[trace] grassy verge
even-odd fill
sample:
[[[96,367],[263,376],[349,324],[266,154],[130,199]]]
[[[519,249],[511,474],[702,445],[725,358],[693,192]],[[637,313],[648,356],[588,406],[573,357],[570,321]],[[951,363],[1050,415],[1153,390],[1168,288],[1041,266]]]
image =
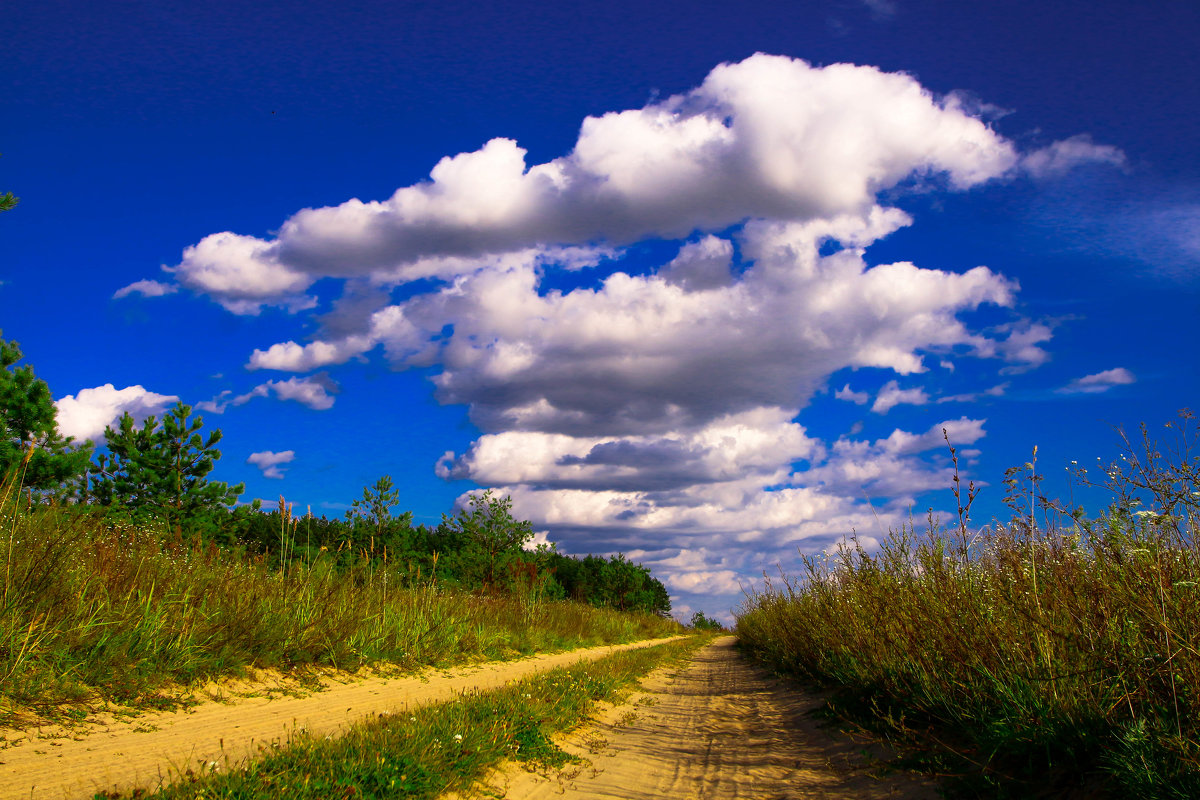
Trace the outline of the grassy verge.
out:
[[[748,599],[736,622],[741,643],[766,662],[835,690],[834,710],[890,737],[927,768],[947,777],[951,793],[995,797],[1080,796],[1158,798],[1200,798],[1200,459],[1195,456],[1196,430],[1185,415],[1169,449],[1145,438],[1135,446],[1127,440],[1120,462],[1105,468],[1097,485],[1111,492],[1111,506],[1092,520],[1079,509],[1061,509],[1040,495],[1033,462],[1007,476],[1013,521],[976,530],[968,524],[969,497],[958,496],[964,512],[955,530],[897,531],[873,554],[850,545],[828,558],[805,558],[803,576],[783,579]]]
[[[160,532],[130,527],[109,527],[67,509],[23,504],[19,493],[0,488],[0,726],[16,726],[40,719],[77,719],[97,702],[160,706],[179,701],[190,684],[255,668],[301,669],[314,666],[353,670],[369,664],[406,669],[644,639],[679,633],[678,624],[653,615],[624,613],[565,601],[547,601],[532,593],[482,597],[443,589],[430,581],[413,587],[396,568],[368,563],[346,567],[326,557],[279,567],[210,545],[184,543]]]
[[[616,654],[594,662],[554,670],[498,691],[464,696],[460,700],[381,718],[353,728],[346,736],[333,740],[300,737],[244,769],[226,773],[191,774],[183,781],[158,791],[153,797],[251,800],[273,798],[434,798],[447,791],[466,791],[504,758],[555,766],[572,760],[550,740],[554,733],[576,727],[597,700],[616,700],[633,683],[658,665],[682,660],[712,637],[694,638]],[[97,798],[121,797],[109,794]]]

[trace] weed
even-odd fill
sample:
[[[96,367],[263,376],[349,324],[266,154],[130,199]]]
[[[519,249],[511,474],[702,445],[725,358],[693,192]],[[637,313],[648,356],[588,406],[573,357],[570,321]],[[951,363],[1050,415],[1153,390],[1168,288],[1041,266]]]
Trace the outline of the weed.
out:
[[[1017,797],[1110,787],[1131,798],[1200,797],[1200,457],[1196,456],[1197,425],[1189,412],[1168,425],[1174,439],[1161,449],[1143,427],[1139,440],[1123,436],[1120,458],[1093,476],[1077,469],[1080,481],[1109,490],[1112,504],[1096,518],[1041,496],[1036,458],[1006,475],[1011,522],[973,529],[968,520],[974,490],[962,495],[956,471],[957,524],[948,531],[932,523],[922,534],[907,526],[890,534],[877,552],[869,553],[852,541],[825,558],[804,556],[802,577],[782,576],[748,597],[736,620],[741,644],[766,662],[835,690],[833,709],[893,739],[929,769],[951,777],[950,786],[965,793]]]

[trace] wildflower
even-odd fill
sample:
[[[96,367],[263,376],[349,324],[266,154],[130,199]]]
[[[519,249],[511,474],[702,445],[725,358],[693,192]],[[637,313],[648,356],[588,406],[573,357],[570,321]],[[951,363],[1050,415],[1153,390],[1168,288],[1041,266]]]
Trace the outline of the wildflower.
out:
[[[461,734],[457,734],[453,737],[456,741],[461,742],[463,739],[463,735]]]

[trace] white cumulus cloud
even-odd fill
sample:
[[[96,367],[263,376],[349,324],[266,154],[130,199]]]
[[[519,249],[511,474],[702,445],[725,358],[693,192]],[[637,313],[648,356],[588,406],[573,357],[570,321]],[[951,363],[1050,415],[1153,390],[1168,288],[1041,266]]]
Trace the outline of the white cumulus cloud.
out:
[[[267,303],[299,311],[313,303],[306,290],[320,277],[371,276],[397,283],[472,266],[454,261],[553,245],[581,246],[600,241],[622,244],[648,236],[684,237],[697,230],[717,230],[754,218],[797,220],[861,213],[874,205],[876,192],[914,176],[939,176],[959,190],[1003,174],[1018,162],[1012,145],[952,101],[940,101],[908,75],[848,64],[814,67],[799,59],[759,54],[740,62],[719,65],[697,89],[636,109],[585,118],[572,153],[542,164],[526,164],[526,151],[510,139],[493,139],[476,151],[442,158],[425,182],[399,189],[384,201],[350,200],[338,206],[302,210],[283,223],[276,238],[266,239],[229,232],[215,233],[185,250],[180,264],[170,269],[183,286],[212,297],[236,313],[256,313]]]
[[[264,451],[253,453],[246,459],[246,463],[251,464],[259,468],[265,478],[274,479],[281,479],[285,476],[281,465],[288,464],[294,460],[296,453],[292,450],[280,451],[282,452]]]
[[[73,395],[67,395],[55,402],[59,432],[79,440],[90,439],[97,442],[103,439],[105,428],[116,423],[124,413],[129,412],[139,423],[149,416],[160,415],[169,406],[179,401],[178,396],[158,394],[138,385],[117,389],[111,383],[96,387],[83,389]]]
[[[571,552],[641,551],[678,592],[728,594],[771,559],[900,521],[915,494],[946,483],[941,426],[878,440],[815,441],[799,420],[810,400],[840,369],[875,368],[897,375],[874,397],[873,411],[933,402],[920,381],[930,367],[975,358],[1014,372],[1044,364],[1051,326],[1019,316],[1016,283],[983,265],[935,270],[906,261],[872,262],[867,248],[915,220],[882,200],[909,191],[956,192],[1020,172],[1048,177],[1082,161],[1117,161],[1116,150],[1076,138],[1024,156],[981,118],[985,104],[935,96],[910,75],[846,64],[815,67],[801,60],[760,54],[714,68],[697,88],[647,105],[586,118],[570,153],[532,165],[518,142],[501,138],[438,161],[425,181],[400,187],[389,197],[297,211],[270,237],[218,232],[189,247],[172,271],[179,283],[241,314],[272,305],[298,312],[311,305],[317,280],[343,280],[346,292],[310,340],[264,343],[249,356],[248,368],[303,373],[381,354],[396,368],[429,368],[439,401],[465,405],[481,434],[463,453],[447,453],[434,466],[439,475],[499,488],[513,497],[514,510]],[[317,407],[332,403],[331,390],[314,376],[267,382],[255,388]],[[635,260],[630,247],[646,239],[673,242],[676,253],[654,265]],[[983,421],[964,418],[944,422],[957,447],[983,437]],[[982,330],[966,322],[985,305],[1004,321]],[[871,397],[846,385],[834,396],[865,405]],[[572,272],[567,290],[546,278]],[[403,300],[392,302],[389,292],[404,283]]]
[[[858,405],[864,405],[870,400],[870,395],[866,392],[852,390],[848,383],[834,393],[835,398],[848,401]]]
[[[929,397],[923,388],[915,387],[901,390],[897,381],[893,380],[886,383],[877,394],[871,410],[876,413],[885,414],[892,408],[900,404],[923,405],[929,403]]]

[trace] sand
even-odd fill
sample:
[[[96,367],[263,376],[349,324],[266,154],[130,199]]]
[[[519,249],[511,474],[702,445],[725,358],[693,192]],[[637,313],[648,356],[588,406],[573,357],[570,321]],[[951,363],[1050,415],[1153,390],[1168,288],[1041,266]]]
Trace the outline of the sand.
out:
[[[517,763],[506,764],[492,774],[473,796],[536,800],[543,798],[636,800],[710,798],[714,800],[809,798],[872,800],[879,798],[939,798],[933,784],[915,776],[880,772],[878,763],[862,753],[870,744],[819,724],[811,714],[823,701],[795,684],[780,680],[741,657],[729,636],[699,651],[684,669],[656,670],[642,682],[643,688],[622,705],[607,708],[591,723],[560,740],[560,745],[583,761],[560,770],[531,771]]]
[[[625,645],[599,647],[504,662],[494,662],[405,677],[342,678],[307,696],[279,696],[277,683],[238,687],[239,691],[226,693],[233,701],[207,701],[183,711],[150,712],[66,731],[59,729],[0,732],[6,747],[0,751],[0,799],[67,800],[92,797],[98,791],[153,789],[189,771],[233,768],[301,731],[318,736],[336,736],[351,725],[380,715],[453,699],[465,692],[498,687],[538,672],[588,659],[597,659],[621,650],[650,646],[667,641],[660,639]]]

